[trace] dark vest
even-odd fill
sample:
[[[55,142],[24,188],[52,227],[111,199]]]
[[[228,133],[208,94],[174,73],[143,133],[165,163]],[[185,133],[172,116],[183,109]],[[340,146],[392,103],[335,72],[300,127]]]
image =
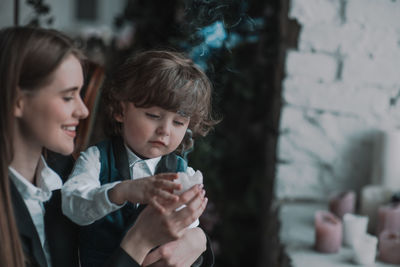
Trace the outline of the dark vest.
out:
[[[127,230],[132,226],[145,205],[141,205],[138,207],[131,203],[127,203],[124,207],[111,213],[99,220],[87,226],[80,227],[80,254],[82,267],[97,267],[102,265],[111,255],[119,245]],[[121,138],[112,138],[114,139],[104,141],[96,145],[100,152],[100,161],[101,165],[100,176],[100,183],[104,184],[123,180],[130,179],[129,164],[125,147]],[[185,172],[188,164],[180,157],[172,153],[162,157],[156,168],[155,174],[167,172]]]
[[[44,216],[46,238],[49,245],[49,250],[51,257],[53,267],[79,267],[78,247],[77,243],[78,235],[77,226],[61,213],[61,197],[60,190],[54,190],[50,200],[44,203],[45,209],[45,218]],[[24,253],[29,262],[26,266],[33,267],[48,267],[44,253],[38,234],[27,207],[23,199],[18,190],[10,178],[10,186],[12,203],[14,208],[14,214],[19,232]]]

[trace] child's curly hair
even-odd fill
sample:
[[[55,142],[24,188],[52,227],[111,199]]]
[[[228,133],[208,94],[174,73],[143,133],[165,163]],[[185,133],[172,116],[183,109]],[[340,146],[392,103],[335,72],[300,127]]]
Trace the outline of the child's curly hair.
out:
[[[136,107],[146,108],[155,106],[190,117],[190,122],[188,128],[192,133],[193,137],[200,136],[205,136],[219,121],[214,119],[211,114],[211,103],[212,87],[211,83],[206,75],[192,60],[180,53],[168,51],[148,51],[139,53],[135,56],[129,59],[116,70],[104,92],[104,103],[107,110],[108,124],[107,130],[109,135],[116,135],[121,136],[121,131],[122,127],[121,123],[115,120],[115,115],[121,114],[122,110],[121,103],[127,101],[134,103]],[[180,154],[191,147],[190,133],[184,139],[177,150]]]

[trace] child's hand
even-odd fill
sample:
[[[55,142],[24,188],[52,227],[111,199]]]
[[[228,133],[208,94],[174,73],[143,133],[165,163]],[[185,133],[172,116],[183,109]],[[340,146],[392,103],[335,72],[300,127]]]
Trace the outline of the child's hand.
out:
[[[127,201],[133,203],[150,204],[160,211],[164,211],[163,203],[168,203],[178,201],[179,197],[172,192],[175,190],[180,190],[182,185],[172,182],[179,176],[175,173],[163,173],[152,176],[133,180],[126,180],[118,184],[108,192],[110,201],[120,205]]]

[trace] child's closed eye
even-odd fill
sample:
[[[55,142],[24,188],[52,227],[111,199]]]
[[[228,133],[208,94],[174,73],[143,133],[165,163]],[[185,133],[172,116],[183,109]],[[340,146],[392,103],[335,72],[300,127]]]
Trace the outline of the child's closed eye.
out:
[[[175,116],[173,119],[173,123],[178,126],[183,126],[189,123],[190,119],[191,118],[186,116],[182,116],[178,115],[180,116]]]
[[[185,124],[184,122],[175,120],[174,121],[173,120],[174,124],[181,126]]]
[[[145,115],[146,113],[146,117],[147,116],[154,119],[158,119],[161,117],[159,115],[151,113],[146,112]]]

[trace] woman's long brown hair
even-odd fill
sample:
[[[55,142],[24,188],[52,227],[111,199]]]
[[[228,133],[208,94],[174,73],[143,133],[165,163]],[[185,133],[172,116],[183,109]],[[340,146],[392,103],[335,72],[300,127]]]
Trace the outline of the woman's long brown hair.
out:
[[[11,60],[12,56],[3,52],[3,49],[10,45],[7,32],[3,30],[0,34],[0,102],[0,176],[0,240],[2,240],[2,244],[0,247],[0,260],[1,266],[11,266],[20,267],[24,266],[24,257],[15,220],[13,213],[10,191],[10,186],[8,176],[8,166],[11,162],[12,156],[11,138],[12,134],[12,108],[15,102],[17,90],[10,90],[10,88],[17,87],[17,82],[14,77],[18,75],[16,72],[12,77],[7,77],[18,68],[18,62]],[[11,71],[3,72],[6,67]]]
[[[54,71],[66,56],[72,53],[80,60],[82,57],[80,51],[75,48],[71,40],[66,36],[56,31],[36,28],[22,27],[11,27],[0,30],[0,241],[0,266],[21,267],[25,266],[25,261],[22,247],[14,216],[10,190],[10,181],[8,175],[8,167],[12,160],[13,156],[13,151],[12,142],[14,117],[13,112],[19,90],[28,90],[33,91],[50,82]]]

